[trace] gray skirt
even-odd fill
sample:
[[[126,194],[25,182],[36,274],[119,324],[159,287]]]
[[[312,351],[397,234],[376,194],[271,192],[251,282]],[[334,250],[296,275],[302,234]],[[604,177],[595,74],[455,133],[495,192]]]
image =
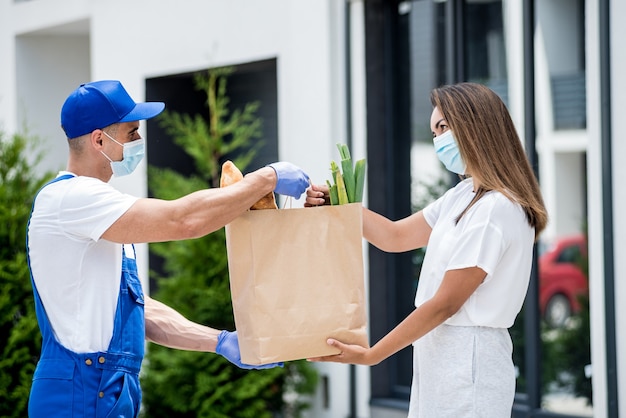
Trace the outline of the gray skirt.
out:
[[[512,358],[512,342],[507,329],[499,328],[453,326],[442,324],[414,343],[414,369],[409,412],[408,418],[479,418],[510,418],[515,394],[515,373]]]

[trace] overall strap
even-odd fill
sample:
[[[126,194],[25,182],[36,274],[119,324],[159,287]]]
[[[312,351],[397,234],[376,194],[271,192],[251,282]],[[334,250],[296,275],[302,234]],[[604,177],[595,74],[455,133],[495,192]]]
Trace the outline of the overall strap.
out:
[[[122,266],[119,295],[114,323],[113,334],[107,351],[110,353],[123,353],[125,356],[130,355],[135,356],[140,365],[144,355],[145,338],[144,295],[141,282],[138,275],[137,267],[134,253],[133,258],[128,257],[123,244],[122,249]],[[133,254],[135,249],[133,244],[132,248]]]

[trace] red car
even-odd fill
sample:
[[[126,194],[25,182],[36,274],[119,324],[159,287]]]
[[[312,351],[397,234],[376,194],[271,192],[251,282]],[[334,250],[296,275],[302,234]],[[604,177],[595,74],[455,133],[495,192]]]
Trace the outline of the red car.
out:
[[[585,236],[581,234],[559,238],[539,256],[538,264],[539,278],[539,293],[541,314],[548,324],[553,327],[562,327],[571,315],[580,310],[579,295],[588,295],[588,280],[580,265],[581,261],[587,258],[587,245]]]

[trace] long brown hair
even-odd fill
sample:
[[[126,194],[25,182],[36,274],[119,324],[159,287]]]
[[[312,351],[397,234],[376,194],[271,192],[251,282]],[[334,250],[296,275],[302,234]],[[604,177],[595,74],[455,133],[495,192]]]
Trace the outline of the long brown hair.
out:
[[[469,174],[476,179],[479,187],[474,198],[459,216],[458,220],[488,191],[495,190],[521,205],[531,226],[535,228],[535,240],[546,226],[548,216],[537,180],[527,158],[518,135],[507,108],[497,94],[485,86],[477,83],[459,83],[434,89],[431,93],[431,104],[438,108],[457,140],[461,156],[465,163]]]

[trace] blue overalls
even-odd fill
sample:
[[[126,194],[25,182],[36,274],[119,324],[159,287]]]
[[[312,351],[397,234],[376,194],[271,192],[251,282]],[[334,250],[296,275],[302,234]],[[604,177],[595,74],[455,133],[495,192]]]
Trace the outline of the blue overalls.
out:
[[[55,338],[48,318],[38,293],[31,273],[37,318],[42,336],[41,356],[34,373],[29,402],[29,417],[95,417],[100,418],[137,417],[141,401],[141,391],[139,383],[139,373],[144,353],[145,334],[144,311],[144,298],[141,283],[138,277],[135,259],[127,258],[122,247],[122,268],[119,294],[112,338],[106,352],[79,354],[71,351],[61,345]],[[73,177],[72,175],[63,175],[47,184]]]

